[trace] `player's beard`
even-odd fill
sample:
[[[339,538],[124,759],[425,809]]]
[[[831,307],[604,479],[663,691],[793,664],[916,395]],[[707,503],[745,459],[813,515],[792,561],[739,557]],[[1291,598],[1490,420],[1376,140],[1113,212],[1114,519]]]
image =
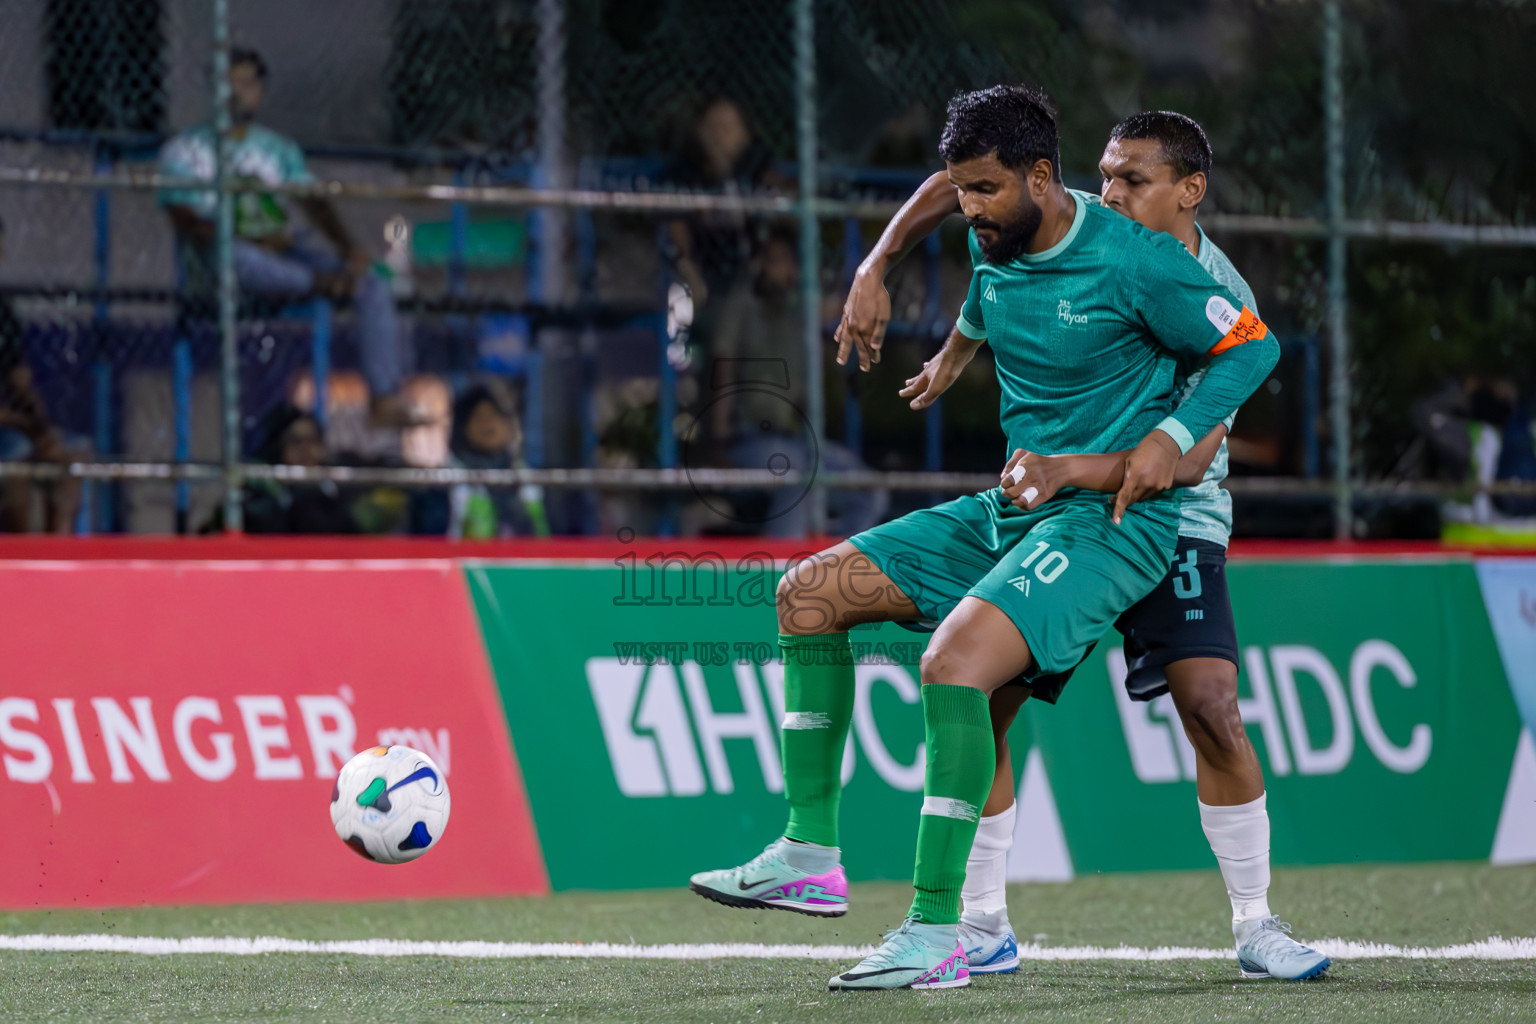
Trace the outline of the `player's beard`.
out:
[[[1033,240],[1043,220],[1043,209],[1025,196],[1022,209],[1014,220],[1005,225],[985,218],[973,218],[968,221],[973,229],[988,229],[996,233],[997,239],[989,244],[982,241],[978,233],[977,241],[987,262],[998,266],[1012,261],[1022,254]]]

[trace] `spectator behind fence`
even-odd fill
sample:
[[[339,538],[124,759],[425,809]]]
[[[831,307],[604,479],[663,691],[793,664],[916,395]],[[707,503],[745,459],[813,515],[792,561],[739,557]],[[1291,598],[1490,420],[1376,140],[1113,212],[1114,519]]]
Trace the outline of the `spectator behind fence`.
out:
[[[673,187],[687,191],[743,196],[775,185],[767,149],[755,139],[738,104],[726,96],[715,96],[700,111],[666,177]],[[754,225],[743,213],[732,211],[697,211],[667,224],[668,254],[678,278],[691,290],[694,302],[694,338],[707,347],[716,304],[744,274],[754,243]]]
[[[518,536],[549,536],[549,529],[542,502],[542,489],[533,485],[488,487],[480,484],[459,484],[444,490],[418,493],[412,509],[413,533],[443,535],[453,539],[491,539]],[[510,395],[499,385],[481,384],[470,387],[454,401],[448,466],[458,468],[488,470],[521,468],[521,434]]]
[[[360,531],[346,496],[334,481],[290,483],[276,480],[259,479],[248,481],[243,490],[244,531],[253,534],[352,534]],[[322,429],[313,415],[286,403],[272,410],[265,419],[255,457],[268,464],[313,467],[324,465],[326,454]],[[204,533],[221,532],[225,526],[222,507],[203,528]]]
[[[377,427],[410,425],[409,409],[397,394],[408,359],[388,281],[372,270],[373,260],[352,238],[333,206],[322,198],[298,200],[311,224],[337,249],[333,254],[307,232],[293,228],[284,198],[269,193],[241,191],[234,196],[234,265],[238,286],[244,295],[282,301],[321,295],[338,299],[351,296],[356,309],[362,369],[370,391],[372,419]],[[237,48],[231,51],[229,78],[231,91],[230,178],[251,186],[313,182],[298,144],[255,121],[263,100],[268,68],[257,51]],[[172,189],[160,195],[177,237],[190,291],[203,296],[213,295],[216,197],[211,191]],[[214,181],[217,138],[211,126],[200,126],[167,141],[160,154],[161,174]]]
[[[89,456],[89,444],[82,438],[62,432],[52,424],[37,388],[24,351],[24,328],[9,298],[0,297],[0,462],[69,463]],[[70,533],[79,504],[80,479],[66,477],[36,484],[44,499],[44,528],[51,533]],[[26,532],[31,528],[34,484],[29,477],[7,477],[0,491],[0,528],[10,532]],[[0,260],[4,259],[4,224],[0,221]]]
[[[1507,377],[1471,376],[1461,383],[1448,382],[1440,390],[1415,402],[1410,412],[1416,429],[1427,439],[1440,477],[1462,481],[1470,487],[1498,482],[1536,482],[1536,425],[1516,383]],[[1519,523],[1528,526],[1536,515],[1536,499],[1528,495],[1492,495],[1478,492],[1469,504],[1448,503],[1442,510],[1448,521],[1486,525]]]
[[[723,300],[713,357],[714,397],[694,429],[707,431],[717,445],[715,458],[737,468],[806,471],[856,471],[868,468],[856,452],[824,438],[816,453],[805,414],[809,362],[805,352],[799,266],[794,235],[778,228],[769,234],[753,262],[751,278],[738,284]],[[765,535],[781,538],[804,536],[810,527],[809,504],[801,487],[786,486],[755,497],[737,496],[737,521],[762,523]],[[827,492],[828,532],[847,536],[871,528],[883,520],[890,498],[885,490],[831,490]]]

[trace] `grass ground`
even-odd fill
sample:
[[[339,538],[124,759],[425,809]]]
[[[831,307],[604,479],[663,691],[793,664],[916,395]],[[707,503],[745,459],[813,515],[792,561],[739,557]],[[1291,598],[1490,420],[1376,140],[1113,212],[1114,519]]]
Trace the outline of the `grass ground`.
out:
[[[935,993],[828,994],[824,983],[840,964],[815,960],[698,961],[391,959],[312,954],[135,956],[130,954],[0,952],[0,1020],[287,1021],[483,1020],[860,1021],[1536,1021],[1536,961],[1353,960],[1337,963],[1323,982],[1241,982],[1230,961],[1026,963],[1017,975],[977,979],[969,989]],[[903,885],[860,885],[846,918],[825,922],[783,913],[726,910],[684,892],[574,893],[523,900],[34,912],[0,915],[0,934],[101,933],[141,936],[277,936],[312,939],[477,939],[519,941],[870,943],[901,918],[910,891]],[[1536,869],[1446,865],[1296,869],[1277,872],[1272,903],[1301,935],[1432,946],[1536,934]],[[1018,937],[1048,945],[1224,946],[1230,942],[1219,875],[1204,872],[1088,877],[1066,885],[1017,886],[1009,891]]]

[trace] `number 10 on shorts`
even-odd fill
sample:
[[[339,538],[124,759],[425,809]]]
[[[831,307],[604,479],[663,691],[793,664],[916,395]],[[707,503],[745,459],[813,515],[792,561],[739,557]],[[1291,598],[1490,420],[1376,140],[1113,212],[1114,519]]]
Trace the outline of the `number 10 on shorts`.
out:
[[[1027,569],[1033,567],[1033,577],[1046,586],[1054,581],[1069,567],[1069,558],[1060,550],[1051,550],[1049,542],[1039,541],[1035,548],[1020,564],[1020,568]],[[1030,592],[1031,580],[1028,574],[1022,574],[1007,581],[1027,597]]]

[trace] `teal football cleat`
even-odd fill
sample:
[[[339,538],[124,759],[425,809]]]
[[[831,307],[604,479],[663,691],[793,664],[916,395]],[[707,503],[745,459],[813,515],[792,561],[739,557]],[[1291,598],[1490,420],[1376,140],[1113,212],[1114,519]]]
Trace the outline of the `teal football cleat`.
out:
[[[740,867],[697,873],[690,878],[690,889],[705,898],[724,905],[739,908],[782,909],[815,916],[840,917],[847,912],[848,886],[845,874],[840,864],[823,873],[812,873],[796,869],[784,858],[788,841],[782,838],[770,844],[760,855]]]
[[[910,988],[917,989],[953,988],[967,986],[970,982],[965,953],[958,942],[957,925],[927,925],[910,916],[899,928],[885,933],[883,945],[851,969],[830,979],[829,990],[856,989],[872,990]]]
[[[989,914],[962,913],[959,929],[959,941],[965,952],[969,971],[971,975],[1010,973],[1019,968],[1018,948],[1015,935],[1005,911]]]
[[[1331,965],[1331,959],[1289,937],[1291,926],[1272,916],[1242,923],[1235,928],[1239,968],[1242,977],[1252,979],[1272,977],[1287,980],[1306,980],[1320,977]]]

